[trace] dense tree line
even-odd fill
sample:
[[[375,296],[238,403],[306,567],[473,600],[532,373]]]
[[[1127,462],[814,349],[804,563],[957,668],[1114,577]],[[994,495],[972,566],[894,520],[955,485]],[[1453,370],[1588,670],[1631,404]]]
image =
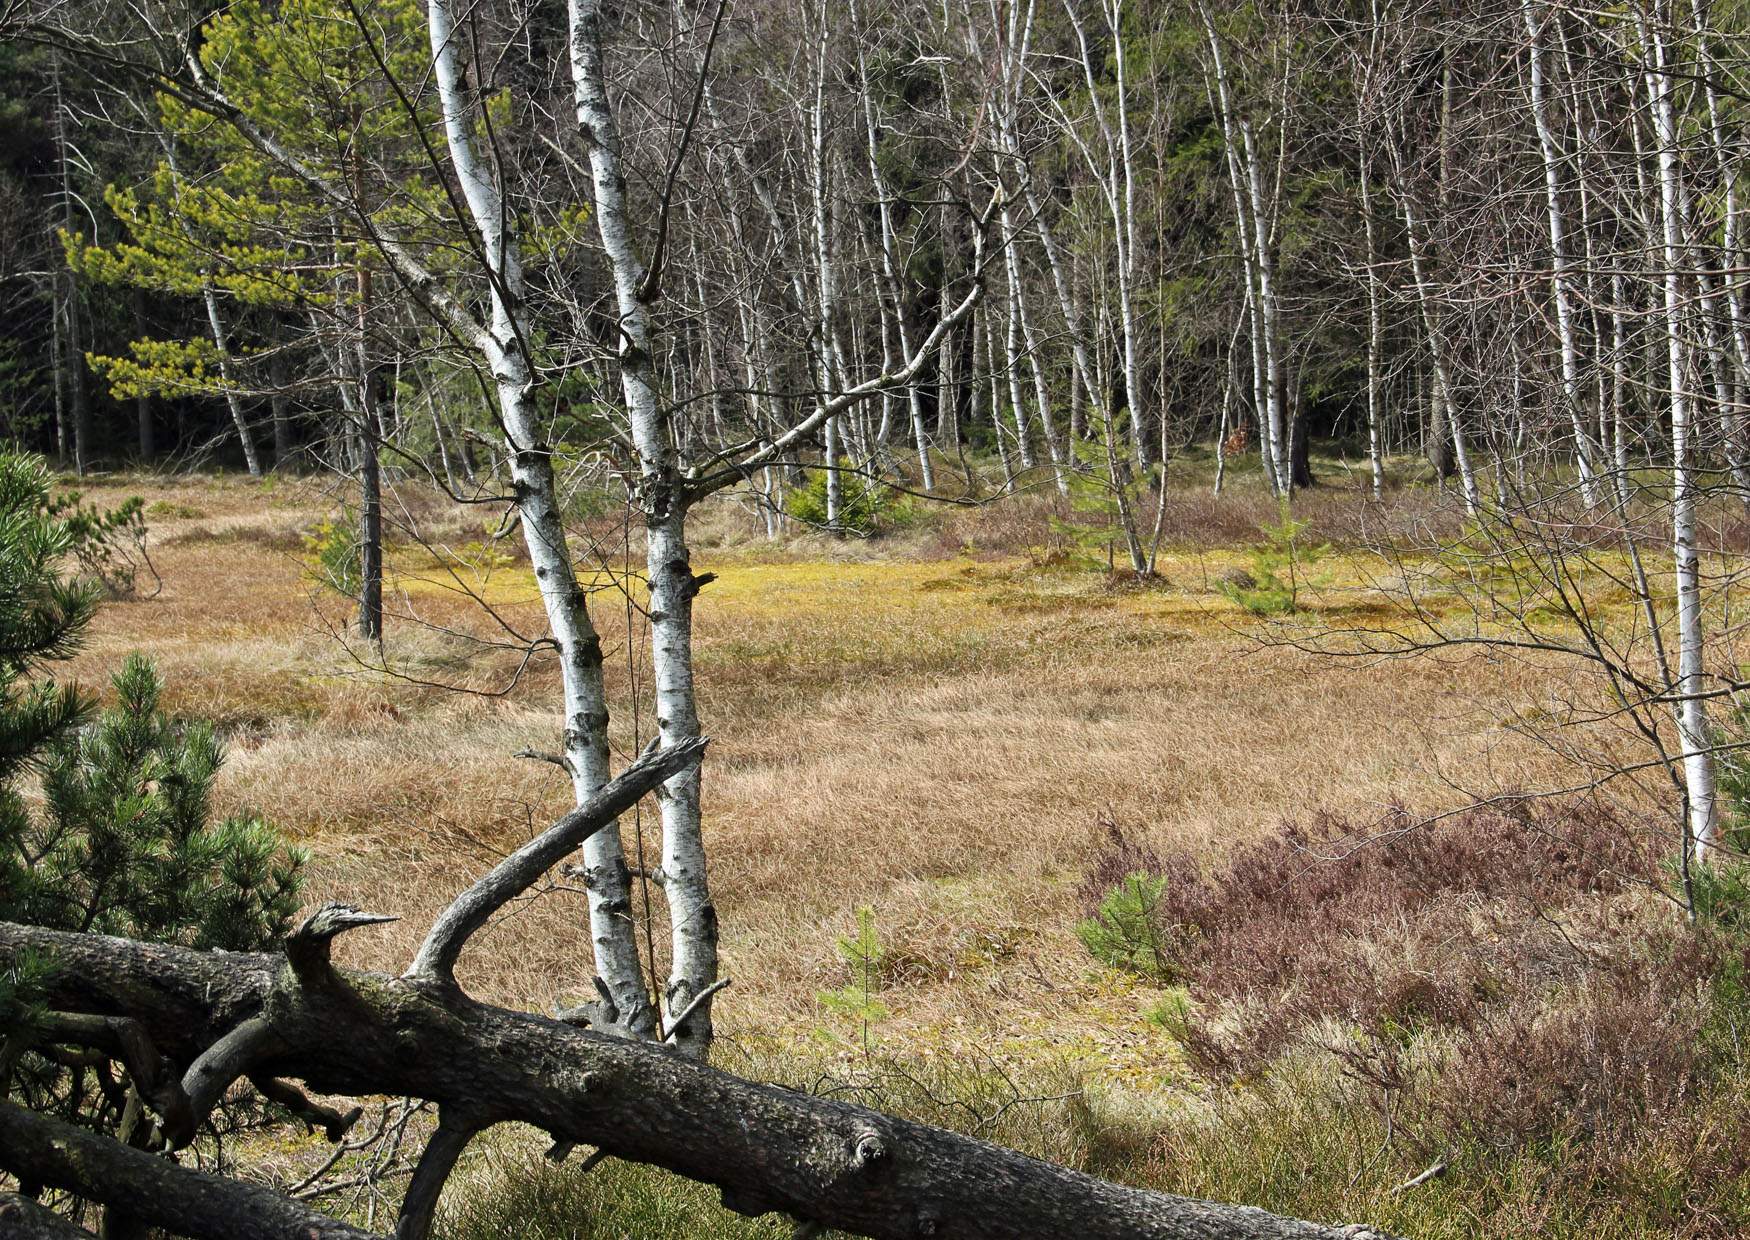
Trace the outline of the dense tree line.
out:
[[[1108,480],[1141,493],[1187,441],[1255,444],[1276,487],[1310,484],[1304,443],[1332,435],[1422,451],[1473,500],[1491,463],[1531,445],[1573,465],[1586,489],[1617,460],[1647,456],[1665,408],[1661,186],[1673,181],[1679,341],[1706,448],[1732,457],[1746,327],[1738,280],[1741,20],[1732,5],[1677,4],[1604,13],[1541,1],[1510,6],[914,5],[861,1],[750,8],[632,6],[605,14],[618,54],[628,209],[652,237],[662,387],[685,459],[780,435],[821,401],[904,364],[977,268],[985,294],[905,378],[824,424],[786,463],[826,457],[928,489],[962,444],[990,450],[1013,477],[1110,453],[1127,465]],[[313,198],[240,137],[115,64],[25,42],[9,46],[6,287],[9,432],[79,464],[211,449],[255,471],[302,450],[328,453],[378,419],[385,447],[461,485],[480,466],[473,437],[491,418],[405,290],[359,255],[383,227],[453,273],[467,268],[455,175],[437,148],[440,103],[418,3],[231,5],[196,28],[196,60],[293,154],[345,193]],[[609,260],[584,222],[593,199],[570,126],[560,15],[537,4],[470,7],[456,47],[523,245],[544,417],[582,454],[618,430],[601,396],[612,339]],[[139,30],[62,3],[47,18],[155,72],[193,11]],[[974,259],[975,231],[991,233],[990,258]],[[352,352],[378,375],[365,393]]]

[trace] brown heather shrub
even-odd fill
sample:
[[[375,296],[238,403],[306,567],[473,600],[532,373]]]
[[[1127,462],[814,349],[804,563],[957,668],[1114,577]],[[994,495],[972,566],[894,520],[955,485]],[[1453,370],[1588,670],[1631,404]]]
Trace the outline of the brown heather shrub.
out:
[[[1195,1002],[1180,1031],[1191,1064],[1218,1081],[1262,1080],[1290,1053],[1322,1052],[1334,1058],[1344,1078],[1433,1145],[1455,1142],[1503,1154],[1550,1142],[1626,1140],[1640,1124],[1694,1106],[1709,1077],[1709,985],[1735,949],[1720,935],[1683,926],[1651,892],[1660,864],[1655,829],[1597,803],[1516,800],[1419,823],[1400,808],[1364,830],[1330,814],[1280,828],[1206,873],[1188,853],[1154,854],[1113,826],[1080,894],[1090,913],[1117,878],[1141,870],[1167,879],[1155,911],[1157,934],[1174,946],[1174,967]]]
[[[1164,876],[1167,872],[1167,861],[1157,850],[1132,838],[1126,833],[1108,808],[1100,817],[1097,824],[1104,837],[1102,848],[1088,868],[1078,888],[1078,896],[1085,911],[1091,915],[1108,892],[1119,885],[1128,876],[1138,872]]]
[[[1524,997],[1462,1029],[1419,1101],[1429,1126],[1498,1153],[1559,1140],[1621,1143],[1647,1122],[1695,1105],[1706,1083],[1705,1047],[1699,1035],[1706,1020],[1705,991],[1698,985],[1709,964],[1702,954],[1691,952],[1664,963],[1645,957],[1639,970],[1619,970],[1553,1002]]]

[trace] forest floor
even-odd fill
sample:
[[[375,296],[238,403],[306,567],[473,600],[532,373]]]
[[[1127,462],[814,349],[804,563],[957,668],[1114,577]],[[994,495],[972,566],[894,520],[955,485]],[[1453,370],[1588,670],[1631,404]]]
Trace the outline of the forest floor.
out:
[[[1568,673],[1545,662],[1474,655],[1389,661],[1333,659],[1278,643],[1220,589],[1275,513],[1244,493],[1217,504],[1190,494],[1171,509],[1155,583],[1121,582],[1065,541],[1047,500],[924,516],[887,538],[838,542],[811,533],[768,544],[754,515],[728,502],[699,514],[693,568],[717,574],[696,602],[698,682],[706,731],[705,819],[729,990],[717,1004],[721,1064],[750,1072],[854,1070],[884,1048],[902,1048],[910,1061],[980,1062],[1019,1081],[1070,1080],[1145,1107],[1196,1091],[1159,1009],[1169,993],[1095,963],[1076,937],[1086,867],[1117,825],[1133,842],[1213,856],[1318,809],[1371,821],[1396,802],[1435,811],[1475,796],[1562,782],[1553,756],[1504,724],[1510,713],[1575,692]],[[217,720],[229,747],[218,808],[257,810],[314,853],[310,898],[341,897],[404,920],[346,941],[355,964],[398,967],[436,911],[466,882],[569,805],[554,768],[512,754],[555,747],[556,670],[538,658],[525,668],[515,635],[542,631],[531,579],[513,543],[491,537],[497,509],[458,510],[410,487],[391,506],[386,662],[345,634],[347,602],[313,576],[310,537],[341,509],[337,490],[319,481],[133,476],[98,480],[87,497],[143,496],[160,591],[104,607],[74,671],[98,684],[134,649],[158,661],[172,711]],[[590,990],[582,892],[558,889],[522,904],[475,940],[461,967],[464,984],[483,999],[544,1008]],[[633,753],[652,728],[643,623],[618,586],[638,557],[609,516],[592,520],[596,622],[605,635],[616,752]],[[1317,567],[1303,620],[1363,628],[1377,611],[1373,560],[1341,539],[1364,507],[1358,493],[1334,488],[1311,506],[1316,534],[1340,538]],[[883,957],[871,979],[854,977],[838,941],[857,930],[859,908],[870,909]],[[868,1025],[820,996],[869,981]],[[628,851],[654,846],[647,818],[625,822]]]

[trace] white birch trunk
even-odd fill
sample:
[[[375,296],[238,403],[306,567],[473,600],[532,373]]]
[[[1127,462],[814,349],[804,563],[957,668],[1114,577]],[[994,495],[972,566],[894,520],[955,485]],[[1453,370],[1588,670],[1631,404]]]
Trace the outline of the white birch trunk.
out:
[[[830,400],[842,389],[844,373],[842,351],[837,347],[835,313],[838,296],[837,277],[832,242],[826,137],[825,82],[830,19],[824,0],[817,9],[818,34],[811,122],[811,171],[816,273],[816,312],[822,362],[822,400]],[[842,430],[839,416],[827,416],[823,428],[826,476],[826,522],[829,529],[838,531],[842,519],[844,498],[843,477],[839,470]]]
[[[216,352],[228,410],[241,445],[250,477],[261,477],[263,472],[259,454],[246,415],[233,371],[229,347],[221,321],[216,295],[210,283],[203,279],[202,296],[206,319]]]
[[[1121,0],[1108,0],[1102,7],[1112,41],[1116,92],[1114,107],[1118,124],[1119,158],[1122,175],[1123,213],[1115,222],[1120,243],[1117,275],[1124,354],[1127,405],[1129,409],[1133,452],[1138,468],[1146,471],[1151,463],[1151,445],[1147,435],[1141,408],[1137,318],[1134,307],[1135,255],[1135,228],[1134,175],[1136,164],[1130,136],[1128,73]]]
[[[1715,82],[1717,66],[1709,47],[1703,0],[1692,0],[1692,14],[1695,30],[1695,49],[1707,107],[1709,142],[1719,180],[1723,202],[1721,261],[1723,296],[1727,310],[1737,371],[1725,419],[1726,455],[1743,501],[1750,504],[1750,457],[1746,451],[1744,418],[1739,406],[1745,386],[1750,383],[1750,312],[1745,308],[1741,282],[1744,264],[1737,180],[1723,122],[1720,94]]]
[[[1685,192],[1681,180],[1676,112],[1664,38],[1655,23],[1639,18],[1640,32],[1651,58],[1646,77],[1658,150],[1658,179],[1664,267],[1663,291],[1672,441],[1672,509],[1674,564],[1677,599],[1678,661],[1674,708],[1685,777],[1688,841],[1696,861],[1707,862],[1719,843],[1712,738],[1703,691],[1704,657],[1700,564],[1696,538],[1696,483],[1692,460],[1695,432],[1687,386],[1688,359],[1683,330],[1684,300],[1680,269],[1687,249]]]
[[[1120,339],[1122,344],[1125,396],[1133,458],[1140,469],[1149,465],[1149,443],[1143,431],[1138,406],[1137,357],[1137,333],[1133,309],[1131,253],[1132,220],[1126,210],[1128,184],[1122,151],[1128,144],[1127,98],[1125,94],[1123,40],[1114,27],[1114,37],[1119,69],[1119,88],[1115,106],[1120,115],[1120,130],[1116,133],[1100,96],[1085,26],[1072,0],[1064,0],[1064,10],[1076,34],[1093,114],[1106,152],[1103,169],[1090,150],[1083,146],[1084,159],[1097,182],[1113,229],[1115,261],[1112,280],[1118,294]],[[1117,19],[1103,4],[1102,13],[1111,24]]]
[[[216,353],[228,411],[237,434],[249,474],[253,477],[261,477],[263,472],[253,434],[247,420],[233,371],[229,345],[222,321],[215,291],[209,279],[203,274],[201,288],[203,308],[209,331]],[[172,177],[181,180],[175,150],[166,131],[159,131],[159,142]],[[179,213],[178,218],[185,239],[194,247],[195,237]]]
[[[857,62],[862,91],[869,171],[877,199],[881,249],[881,268],[886,302],[889,307],[902,358],[911,355],[912,349],[904,308],[904,300],[892,210],[892,191],[880,169],[878,155],[878,126],[867,61],[867,39],[859,37],[857,41]],[[924,491],[933,490],[935,485],[929,438],[925,428],[920,384],[914,382],[906,388],[907,407]],[[853,21],[862,29],[861,14],[857,4],[852,4]],[[892,361],[883,348],[887,366],[891,369]]]
[[[1407,245],[1421,315],[1428,338],[1435,383],[1434,399],[1444,413],[1448,432],[1451,436],[1467,513],[1473,516],[1480,510],[1480,498],[1452,388],[1445,358],[1444,340],[1431,303],[1431,294],[1426,280],[1423,247],[1417,219],[1407,186],[1400,191],[1401,210],[1405,221]]]
[[[1376,232],[1369,191],[1370,162],[1364,149],[1360,159],[1359,182],[1366,247],[1368,316],[1367,371],[1367,433],[1372,497],[1376,502],[1383,498],[1384,471],[1381,444],[1383,323]]]
[[[571,63],[578,125],[588,146],[598,231],[612,271],[620,329],[619,356],[623,391],[640,469],[637,494],[645,522],[650,624],[657,724],[665,747],[700,735],[692,662],[692,600],[701,585],[692,572],[685,538],[685,519],[691,500],[670,440],[670,428],[654,381],[644,267],[631,240],[618,128],[608,97],[601,45],[599,0],[569,0]],[[717,982],[717,915],[709,893],[701,828],[699,771],[696,765],[663,784],[661,888],[669,912],[671,965],[664,989],[664,1035],[684,1054],[703,1058],[711,1041],[710,989]]]
[[[1031,470],[1037,465],[1032,448],[1021,384],[1022,361],[1019,351],[1019,329],[1018,320],[1019,278],[1015,265],[1012,247],[1005,246],[1008,280],[1008,299],[1005,329],[1005,369],[1020,465],[1023,470]],[[1005,211],[1004,234],[1010,236],[1012,231]]]
[[[574,571],[555,480],[552,453],[530,400],[535,380],[526,351],[526,334],[518,316],[524,282],[509,214],[477,148],[473,128],[473,102],[465,84],[450,0],[428,0],[427,9],[436,80],[450,157],[481,243],[490,285],[491,322],[477,341],[493,374],[521,524],[549,627],[559,652],[564,700],[564,750],[576,801],[581,804],[609,778],[608,715],[602,671],[602,647]],[[630,881],[617,824],[592,835],[582,848],[596,972],[616,1012],[603,1029],[650,1037],[657,1023],[643,977],[632,917]]]
[[[1216,108],[1221,124],[1242,265],[1251,349],[1253,400],[1259,426],[1259,450],[1266,480],[1273,495],[1288,496],[1292,482],[1292,463],[1288,458],[1288,435],[1280,399],[1280,374],[1273,337],[1274,318],[1269,309],[1273,290],[1263,268],[1263,253],[1268,244],[1268,226],[1258,216],[1262,196],[1255,161],[1255,150],[1247,127],[1243,139],[1241,124],[1234,112],[1225,59],[1212,17],[1206,7],[1200,10],[1212,61]]]
[[[1594,450],[1581,413],[1582,400],[1577,342],[1559,177],[1561,151],[1547,112],[1543,42],[1544,14],[1539,0],[1522,0],[1521,10],[1528,41],[1531,110],[1541,149],[1552,270],[1551,281],[1557,319],[1563,396],[1574,440],[1582,500],[1590,508],[1598,502]]]

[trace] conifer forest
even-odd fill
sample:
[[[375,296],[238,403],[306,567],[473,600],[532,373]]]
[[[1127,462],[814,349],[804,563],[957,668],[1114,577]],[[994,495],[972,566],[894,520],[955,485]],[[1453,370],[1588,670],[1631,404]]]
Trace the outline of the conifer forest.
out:
[[[1750,1234],[1750,265],[1750,5],[1741,0],[521,0],[0,0],[0,1236],[32,1240],[805,1240],[1725,1239]]]

